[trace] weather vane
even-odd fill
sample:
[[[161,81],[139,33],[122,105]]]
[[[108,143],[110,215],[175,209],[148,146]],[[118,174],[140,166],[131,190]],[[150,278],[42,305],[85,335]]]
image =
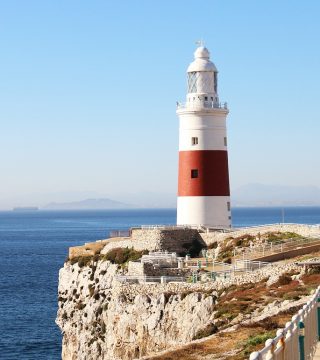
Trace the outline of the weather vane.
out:
[[[196,41],[196,45],[204,47],[205,43],[204,40],[201,39]]]

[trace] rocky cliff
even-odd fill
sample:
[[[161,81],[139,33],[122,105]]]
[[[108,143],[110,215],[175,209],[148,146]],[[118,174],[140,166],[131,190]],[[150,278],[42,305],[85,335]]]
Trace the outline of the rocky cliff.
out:
[[[187,287],[176,284],[122,285],[115,280],[115,275],[123,273],[122,268],[107,261],[97,260],[80,267],[78,263],[72,264],[66,263],[60,271],[59,278],[59,306],[57,322],[63,333],[63,343],[62,356],[63,360],[84,359],[102,359],[109,360],[138,358],[151,352],[162,350],[177,344],[183,344],[193,339],[200,330],[210,321],[216,297],[214,291],[200,291],[196,288],[192,291],[186,291]]]
[[[299,299],[309,293],[309,288],[301,288],[298,278],[302,269],[293,264],[281,264],[226,279],[193,284],[187,283],[147,284],[121,284],[116,278],[127,271],[125,267],[107,261],[102,257],[96,256],[84,261],[66,262],[59,275],[59,306],[57,322],[63,334],[62,360],[94,360],[98,359],[111,360],[131,360],[188,343],[194,339],[205,337],[240,322],[251,322],[254,317],[264,318],[283,310],[278,304],[289,291],[293,291],[293,298],[287,301],[291,307],[291,301]],[[279,275],[286,273],[287,288],[278,287]],[[271,304],[272,309],[265,314],[265,304]]]

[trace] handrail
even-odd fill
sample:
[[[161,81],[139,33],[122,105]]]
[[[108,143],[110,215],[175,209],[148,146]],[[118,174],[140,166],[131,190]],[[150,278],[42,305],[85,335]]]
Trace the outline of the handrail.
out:
[[[262,350],[254,352],[250,354],[250,360],[265,360],[280,359],[280,354],[282,359],[299,360],[300,358],[300,353],[302,350],[301,342],[304,344],[303,348],[305,356],[305,359],[311,359],[315,351],[319,337],[318,330],[318,313],[317,311],[320,298],[320,286],[319,286],[309,302],[308,301],[298,313],[293,316],[291,321],[286,323],[286,325],[283,329],[279,329],[276,334],[275,338],[266,340],[265,346]]]
[[[246,247],[238,249],[234,248],[234,257],[243,258],[247,257],[265,256],[295,249],[299,246],[304,245],[312,244],[320,242],[320,237],[310,237],[306,238],[293,238],[285,241],[269,242],[251,247]]]
[[[186,278],[182,276],[156,276],[136,275],[117,275],[119,276],[115,276],[115,279],[120,282],[134,281],[145,282],[160,282],[164,283],[169,282],[183,282],[187,279]]]
[[[233,228],[235,230],[243,230],[257,228],[271,227],[278,226],[284,226],[291,225],[308,227],[315,228],[319,228],[320,231],[320,223],[318,224],[312,224],[294,223],[288,223],[284,222],[286,223],[278,223],[264,224],[248,226]]]
[[[204,108],[221,109],[228,110],[228,106],[226,102],[223,103],[215,101],[199,100],[197,101],[192,101],[183,103],[181,102],[177,102],[177,109],[195,109]]]

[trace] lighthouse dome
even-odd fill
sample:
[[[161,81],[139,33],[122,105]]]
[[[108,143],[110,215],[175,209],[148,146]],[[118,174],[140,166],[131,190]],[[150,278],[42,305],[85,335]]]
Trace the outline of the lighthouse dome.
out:
[[[210,61],[210,54],[209,50],[205,47],[201,46],[196,49],[196,50],[194,54],[195,59],[189,66],[187,70],[187,72],[191,72],[208,71],[217,72],[217,70],[213,62]]]
[[[203,46],[201,46],[197,48],[194,54],[194,57],[197,58],[201,58],[208,59],[210,58],[210,54],[209,50],[205,47]]]

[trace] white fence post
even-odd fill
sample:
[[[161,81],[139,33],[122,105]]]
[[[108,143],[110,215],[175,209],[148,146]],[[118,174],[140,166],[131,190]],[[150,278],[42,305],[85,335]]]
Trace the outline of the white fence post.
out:
[[[298,313],[292,317],[291,321],[286,323],[285,329],[279,329],[275,338],[266,340],[264,349],[257,352],[253,352],[250,356],[250,360],[276,360],[280,359],[287,360],[300,360],[300,352],[302,351],[306,359],[311,360],[314,354],[319,339],[318,328],[318,300],[320,297],[320,286],[319,286],[309,302],[308,301]],[[301,330],[303,330],[303,334],[301,334]]]

